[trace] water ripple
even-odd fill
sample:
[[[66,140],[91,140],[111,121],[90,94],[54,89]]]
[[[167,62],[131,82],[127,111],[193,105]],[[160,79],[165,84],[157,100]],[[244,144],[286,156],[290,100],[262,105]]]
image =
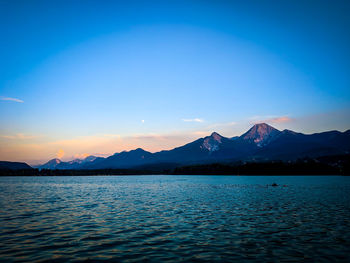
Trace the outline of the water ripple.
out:
[[[268,261],[273,262],[307,261],[322,262],[348,262],[350,258],[350,177],[288,177],[250,176],[246,177],[218,176],[101,176],[97,177],[0,177],[0,262],[133,262],[137,261],[166,262],[192,261],[205,262],[239,261],[252,262]],[[287,187],[270,187],[273,182]]]

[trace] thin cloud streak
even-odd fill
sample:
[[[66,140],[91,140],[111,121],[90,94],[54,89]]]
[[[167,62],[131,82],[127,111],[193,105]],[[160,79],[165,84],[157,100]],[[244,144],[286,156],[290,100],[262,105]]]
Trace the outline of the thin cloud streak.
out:
[[[269,120],[268,121],[272,123],[283,123],[292,121],[293,119],[287,116],[283,116],[281,117],[273,118]]]
[[[204,120],[200,118],[195,118],[191,119],[181,119],[185,122],[199,122],[200,123],[204,122]]]
[[[42,137],[41,135],[35,136],[37,135],[28,135],[21,133],[17,133],[19,134],[11,135],[1,135],[0,133],[0,138],[12,140],[27,140],[34,139]]]
[[[81,154],[76,154],[72,157],[75,159],[84,159],[92,154],[87,153],[83,153]]]
[[[255,116],[249,119],[253,122],[251,123],[255,124],[264,122],[268,123],[273,124],[287,123],[293,121],[294,119],[288,116],[275,116],[271,115],[273,116]]]
[[[0,97],[0,100],[6,101],[10,101],[19,103],[23,103],[24,101],[20,99],[8,97]]]

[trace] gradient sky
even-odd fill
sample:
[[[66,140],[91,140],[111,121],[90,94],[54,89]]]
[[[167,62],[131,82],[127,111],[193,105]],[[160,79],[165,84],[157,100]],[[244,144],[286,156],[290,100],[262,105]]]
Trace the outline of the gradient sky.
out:
[[[279,129],[289,129],[309,133],[335,129],[343,131],[350,128],[350,1],[133,1],[34,1],[0,0],[0,160],[23,161],[33,164],[57,157],[67,160],[92,154],[106,155],[139,147],[152,151],[174,148],[215,131],[230,137],[244,133],[252,124],[264,121]]]

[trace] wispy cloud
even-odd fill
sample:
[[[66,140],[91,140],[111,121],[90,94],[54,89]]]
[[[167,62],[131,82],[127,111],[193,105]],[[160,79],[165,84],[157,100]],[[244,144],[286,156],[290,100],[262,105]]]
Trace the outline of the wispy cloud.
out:
[[[21,133],[17,133],[19,134],[9,135],[1,135],[0,133],[0,138],[14,140],[24,140],[35,139],[43,136],[37,135],[28,135]]]
[[[204,122],[204,120],[200,118],[195,118],[191,119],[181,119],[185,122],[199,122],[200,123]]]
[[[73,158],[74,156],[74,159],[84,159],[89,156],[91,155],[88,153],[83,153],[81,154],[74,154]]]
[[[281,116],[283,117],[278,117],[270,119],[269,122],[274,123],[283,123],[292,121],[293,119],[287,116]]]
[[[59,159],[61,159],[65,154],[64,150],[61,149],[56,153],[56,157]]]
[[[251,117],[250,119],[254,124],[264,122],[273,124],[277,124],[290,122],[294,120],[294,119],[288,116],[253,116],[255,117]]]
[[[24,101],[20,99],[8,97],[0,97],[0,100],[6,101],[10,101],[19,103],[23,103]]]

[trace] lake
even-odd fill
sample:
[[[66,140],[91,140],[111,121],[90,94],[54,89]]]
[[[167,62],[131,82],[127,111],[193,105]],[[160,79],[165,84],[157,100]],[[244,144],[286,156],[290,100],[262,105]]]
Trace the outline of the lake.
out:
[[[5,177],[0,177],[0,262],[102,262],[106,261],[125,262],[147,261],[154,262],[174,262],[185,261],[218,262],[222,261],[271,262],[309,261],[322,262],[350,262],[350,177],[332,176],[193,176],[150,175],[146,176]],[[277,183],[278,187],[271,187],[272,183]]]

